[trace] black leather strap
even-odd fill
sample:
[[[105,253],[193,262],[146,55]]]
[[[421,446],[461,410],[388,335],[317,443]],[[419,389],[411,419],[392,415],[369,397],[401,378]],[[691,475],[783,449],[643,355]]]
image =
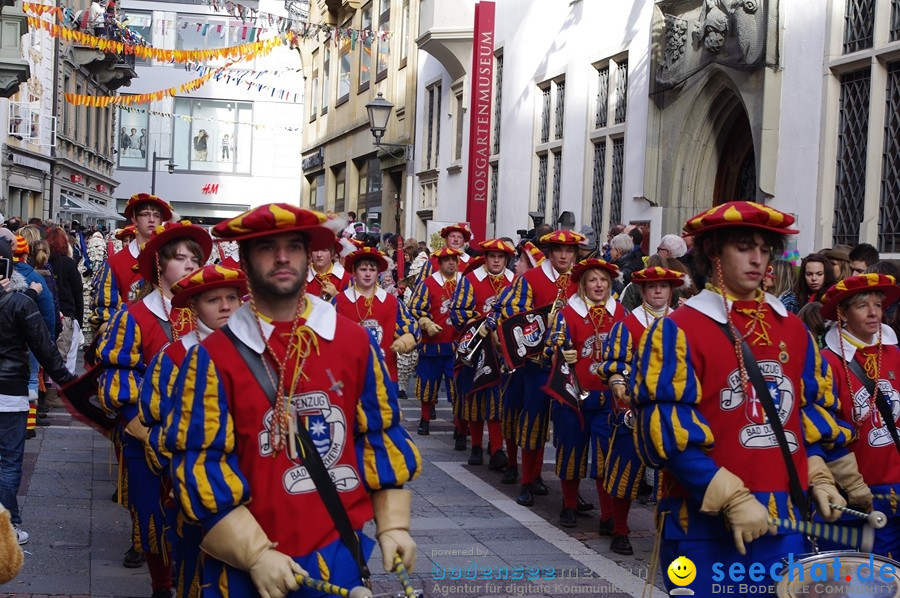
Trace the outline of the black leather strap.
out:
[[[742,340],[741,347],[744,363],[749,379],[762,405],[769,423],[776,437],[788,473],[790,497],[804,519],[808,516],[808,508],[807,499],[798,475],[781,421],[776,410],[773,399],[753,353],[747,342]],[[736,342],[734,335],[728,324],[717,323],[732,345]]]
[[[317,489],[321,498],[335,525],[342,541],[354,557],[360,570],[362,580],[367,587],[370,585],[371,574],[367,566],[359,538],[353,528],[346,510],[330,475],[305,426],[298,422],[297,427],[297,441],[300,447],[301,459]],[[237,337],[227,324],[220,329],[230,339],[273,407],[277,396],[272,381],[275,377],[269,364],[257,353]]]
[[[898,451],[900,454],[900,435],[890,407],[880,390],[872,379],[867,375],[859,362],[854,359],[850,359],[847,363],[849,369],[862,384],[869,394],[874,397],[874,401],[881,417],[889,431],[889,432]]]

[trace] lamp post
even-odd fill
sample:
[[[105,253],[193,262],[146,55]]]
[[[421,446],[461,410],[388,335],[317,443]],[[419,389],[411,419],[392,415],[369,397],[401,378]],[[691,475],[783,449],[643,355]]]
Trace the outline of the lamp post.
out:
[[[382,142],[394,105],[383,97],[382,93],[378,92],[377,97],[366,104],[370,130],[373,134],[375,147],[383,150],[394,158],[398,159],[402,156],[407,163],[407,171],[410,172],[410,165],[413,158],[412,144],[404,144],[386,143]],[[395,215],[396,226],[398,235],[402,232],[400,224],[402,207],[401,202],[401,196],[398,192],[396,196],[397,202],[397,211]],[[396,149],[402,152],[396,155],[391,151]]]
[[[158,157],[155,150],[152,155],[152,164],[151,187],[151,195],[155,195],[155,186],[157,166],[157,162],[168,160],[167,167],[168,174],[173,174],[175,169],[177,166],[173,161],[171,157]]]

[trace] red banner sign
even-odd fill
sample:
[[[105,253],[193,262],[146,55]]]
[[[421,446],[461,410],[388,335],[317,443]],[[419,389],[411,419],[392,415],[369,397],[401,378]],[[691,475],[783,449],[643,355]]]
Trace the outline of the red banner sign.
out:
[[[484,241],[486,236],[490,170],[489,158],[490,154],[492,103],[494,60],[494,27],[495,7],[494,2],[483,1],[475,4],[475,15],[471,80],[470,125],[468,163],[467,212],[466,218],[470,224],[474,241]]]

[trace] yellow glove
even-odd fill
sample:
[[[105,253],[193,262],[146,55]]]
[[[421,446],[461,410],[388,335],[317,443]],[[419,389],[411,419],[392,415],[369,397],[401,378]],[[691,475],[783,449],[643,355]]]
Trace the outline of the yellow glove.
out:
[[[423,331],[430,336],[434,336],[440,333],[442,329],[442,327],[438,325],[429,318],[424,317],[419,320],[419,324]]]
[[[854,453],[850,453],[827,464],[836,482],[847,495],[847,500],[850,505],[865,512],[872,512],[874,495],[866,484],[858,469],[857,459]]]
[[[260,595],[264,598],[282,598],[292,591],[300,589],[295,576],[308,576],[307,572],[289,556],[274,549],[274,545],[269,539],[255,518],[245,506],[238,506],[229,513],[207,532],[199,547],[212,557],[238,569],[249,573]]]
[[[840,518],[842,512],[832,508],[831,504],[844,507],[848,504],[836,487],[834,479],[828,467],[820,456],[813,456],[808,459],[809,484],[811,488],[811,495],[821,516],[829,522],[833,522]]]
[[[416,544],[409,534],[412,491],[400,489],[388,489],[374,492],[371,497],[376,524],[376,537],[382,552],[384,569],[389,572],[393,570],[394,555],[400,555],[407,571],[412,572],[416,562]]]
[[[491,330],[486,326],[481,326],[478,332],[480,337],[484,338],[486,337],[490,334]]]
[[[338,294],[337,288],[330,282],[326,282],[321,285],[322,293],[328,296],[329,298],[334,297]]]
[[[577,350],[573,349],[562,349],[561,353],[566,363],[571,365],[576,363],[577,361],[578,354]]]
[[[621,409],[628,409],[630,401],[627,388],[627,385],[623,376],[619,374],[615,374],[610,377],[608,382],[612,392],[613,397],[617,405]]]
[[[138,417],[136,416],[125,425],[125,432],[139,440],[146,445],[149,437],[149,428],[143,425]]]
[[[732,528],[735,544],[741,555],[746,555],[745,543],[749,543],[767,533],[775,533],[775,528],[768,523],[768,509],[756,499],[744,485],[742,480],[723,467],[719,469],[707,487],[701,507],[701,513],[712,515],[722,514]]]
[[[411,352],[416,346],[416,341],[414,336],[409,333],[405,333],[395,340],[390,347],[390,348],[394,353],[403,354]]]

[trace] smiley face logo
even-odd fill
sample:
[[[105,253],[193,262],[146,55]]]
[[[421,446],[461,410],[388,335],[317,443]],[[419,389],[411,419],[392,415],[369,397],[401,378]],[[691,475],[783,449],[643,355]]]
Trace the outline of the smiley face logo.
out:
[[[697,571],[693,562],[685,556],[680,556],[672,562],[668,568],[667,573],[670,581],[677,586],[688,586],[695,580]]]

